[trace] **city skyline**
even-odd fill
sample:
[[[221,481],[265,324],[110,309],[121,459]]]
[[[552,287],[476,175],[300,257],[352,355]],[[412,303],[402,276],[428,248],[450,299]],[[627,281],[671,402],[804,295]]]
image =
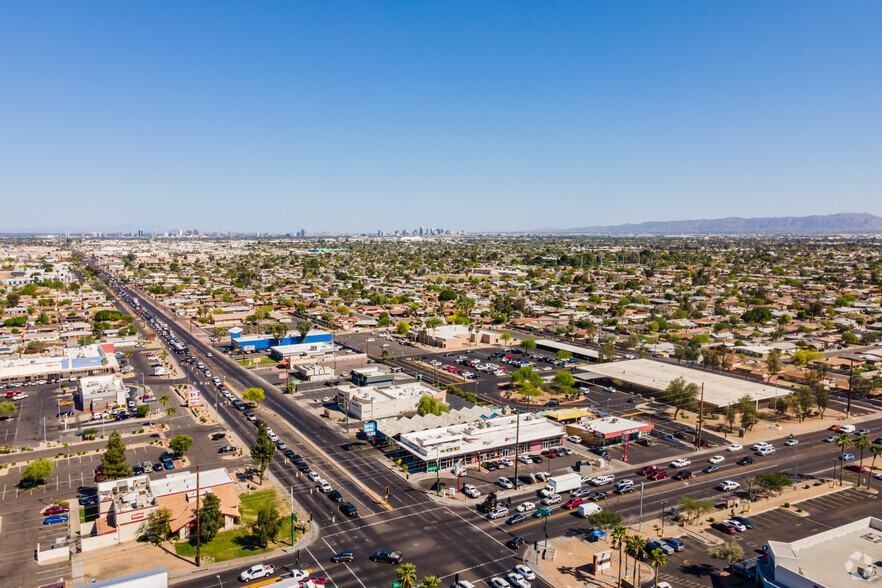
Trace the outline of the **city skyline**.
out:
[[[731,4],[596,5],[408,4],[174,5],[124,6],[95,2],[72,7],[57,3],[0,6],[0,29],[6,48],[0,73],[8,82],[0,101],[5,137],[0,149],[0,204],[17,214],[5,215],[0,232],[71,228],[90,231],[166,230],[185,225],[221,232],[314,233],[366,233],[432,225],[473,232],[514,232],[663,220],[811,215],[853,211],[882,215],[879,156],[882,125],[874,99],[882,84],[876,69],[882,50],[877,31],[882,9],[872,2],[849,3],[847,11],[819,2],[785,2],[748,7]]]

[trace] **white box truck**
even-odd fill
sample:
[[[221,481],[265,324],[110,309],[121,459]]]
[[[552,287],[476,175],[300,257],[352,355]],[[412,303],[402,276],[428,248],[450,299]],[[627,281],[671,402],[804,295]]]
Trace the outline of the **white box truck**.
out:
[[[577,473],[571,473],[550,478],[546,487],[552,494],[561,494],[581,487],[581,482],[582,476]]]
[[[601,507],[595,503],[591,502],[587,502],[589,503],[584,503],[578,506],[578,516],[585,518],[589,516],[597,513],[602,511]]]

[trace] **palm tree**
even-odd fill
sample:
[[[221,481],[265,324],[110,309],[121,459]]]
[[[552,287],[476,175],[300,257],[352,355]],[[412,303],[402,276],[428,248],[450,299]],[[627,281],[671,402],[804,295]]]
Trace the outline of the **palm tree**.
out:
[[[421,582],[419,586],[421,588],[437,588],[440,584],[440,578],[436,576],[426,576]]]
[[[643,545],[643,539],[638,535],[634,535],[632,536],[626,536],[625,541],[627,552],[633,556],[634,562],[634,580],[630,581],[632,586],[637,586],[640,584],[636,582],[637,572],[639,565],[639,559],[638,554]],[[627,565],[626,567],[626,577],[627,575]]]
[[[414,588],[416,581],[416,568],[414,564],[408,563],[404,563],[396,572],[396,581],[400,584],[401,588]]]
[[[858,481],[857,485],[858,489],[861,485],[860,481],[862,473],[864,450],[872,444],[866,435],[860,435],[853,440],[853,445],[860,450],[860,456],[859,467],[857,473],[857,477]]]
[[[835,445],[841,449],[840,462],[840,486],[843,482],[844,462],[845,462],[844,458],[845,450],[852,445],[851,439],[847,433],[841,433],[835,440]]]
[[[659,567],[666,565],[666,554],[660,549],[654,549],[649,555],[649,561],[650,565],[654,568],[655,572],[655,588],[658,588]]]
[[[622,570],[622,561],[623,549],[627,535],[627,529],[621,525],[616,525],[611,531],[610,535],[613,543],[613,547],[619,550],[619,559],[618,574],[617,587],[621,588]]]
[[[170,401],[170,397],[167,395],[164,395],[160,396],[159,401],[162,405],[163,406],[163,410],[165,410],[166,406]]]
[[[176,407],[172,406],[165,410],[166,413],[169,417],[169,427],[170,433],[171,435],[172,423],[171,418],[176,412]]]
[[[882,445],[876,443],[872,443],[869,448],[871,453],[873,454],[873,458],[871,464],[870,472],[871,476],[868,476],[868,480],[867,489],[870,489],[870,481],[872,478],[872,472],[874,468],[875,461],[877,457],[882,456]]]

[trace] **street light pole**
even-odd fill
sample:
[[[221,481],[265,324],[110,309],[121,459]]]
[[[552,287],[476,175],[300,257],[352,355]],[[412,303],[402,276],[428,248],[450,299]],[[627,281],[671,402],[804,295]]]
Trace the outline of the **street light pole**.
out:
[[[638,526],[638,533],[642,530],[643,506],[644,492],[644,482],[641,482],[640,487],[640,512]]]
[[[666,499],[662,501],[660,501],[661,507],[661,521],[662,525],[661,530],[661,535],[662,539],[664,537],[665,515],[665,510],[664,510],[667,503]]]

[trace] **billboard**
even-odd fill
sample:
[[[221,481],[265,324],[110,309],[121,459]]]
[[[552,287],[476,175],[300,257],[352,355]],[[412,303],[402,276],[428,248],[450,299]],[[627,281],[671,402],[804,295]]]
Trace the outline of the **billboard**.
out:
[[[201,403],[201,399],[199,390],[194,388],[190,388],[188,398],[188,407],[199,406]]]

